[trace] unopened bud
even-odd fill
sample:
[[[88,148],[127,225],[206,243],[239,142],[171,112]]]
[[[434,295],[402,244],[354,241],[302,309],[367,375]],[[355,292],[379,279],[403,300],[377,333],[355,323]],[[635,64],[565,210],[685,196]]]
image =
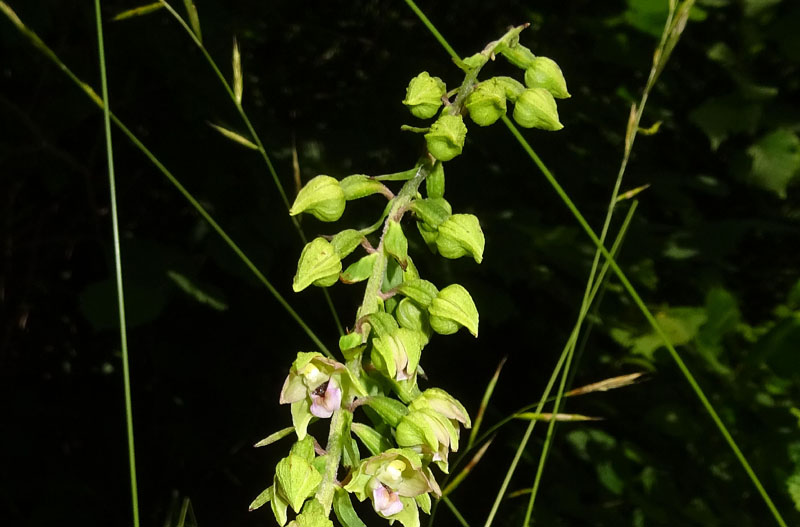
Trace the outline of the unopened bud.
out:
[[[428,150],[435,158],[441,161],[448,161],[459,155],[462,151],[465,141],[467,130],[461,115],[451,115],[441,115],[432,125],[429,132],[425,134]]]
[[[514,120],[523,127],[530,128],[538,128],[553,131],[559,130],[564,127],[559,121],[556,104],[554,99],[550,92],[543,88],[529,88],[522,93],[516,102],[513,114]]]
[[[344,193],[338,181],[326,175],[319,175],[309,181],[299,192],[290,210],[290,215],[294,216],[302,212],[310,213],[321,221],[330,222],[338,220],[343,213],[346,201]]]
[[[562,71],[555,61],[549,58],[540,56],[535,58],[532,64],[525,72],[525,83],[530,88],[534,88],[538,87],[547,89],[555,98],[569,98],[570,96]]]
[[[422,72],[411,80],[407,88],[406,96],[402,103],[406,105],[414,116],[421,119],[427,119],[433,117],[437,112],[442,103],[442,97],[446,92],[446,87],[443,81],[437,77],[432,77],[426,72]]]
[[[473,121],[480,126],[489,126],[498,120],[507,111],[505,92],[504,87],[493,78],[478,85],[470,94],[467,98],[465,105]]]

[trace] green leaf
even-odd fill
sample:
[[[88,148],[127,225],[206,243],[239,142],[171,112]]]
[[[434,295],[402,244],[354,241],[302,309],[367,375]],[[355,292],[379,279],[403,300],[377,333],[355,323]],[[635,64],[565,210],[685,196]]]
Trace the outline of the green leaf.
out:
[[[300,457],[310,462],[314,459],[315,455],[314,444],[314,439],[310,436],[306,436],[305,438],[296,442],[292,447],[290,453]]]
[[[289,212],[293,216],[305,212],[309,213],[324,222],[332,222],[338,220],[343,214],[346,202],[344,192],[337,180],[326,175],[318,175],[310,180],[299,192]]]
[[[358,231],[353,229],[348,229],[338,233],[331,239],[331,243],[339,257],[343,259],[354,251],[361,243],[364,239],[364,235]]]
[[[348,334],[344,335],[339,338],[339,344],[340,350],[344,352],[344,351],[352,349],[362,345],[363,337],[359,332],[353,332]]]
[[[294,427],[287,427],[274,433],[259,441],[253,447],[261,447],[269,445],[289,435],[294,431]]]
[[[402,447],[413,447],[421,445],[425,445],[435,453],[438,449],[438,442],[436,433],[432,427],[432,423],[420,412],[412,412],[402,418],[396,429],[396,440],[398,445]]]
[[[384,237],[384,247],[387,253],[396,259],[396,261],[400,264],[401,268],[405,268],[407,264],[408,248],[408,242],[399,223],[390,219],[388,222],[387,230]]]
[[[386,336],[393,335],[399,327],[395,319],[390,314],[382,312],[377,312],[368,315],[367,320],[379,338]]]
[[[337,518],[343,527],[366,527],[366,523],[365,525],[358,516],[354,509],[348,492],[341,488],[336,488],[333,501],[333,509]]]
[[[322,287],[327,287],[332,285],[339,279],[339,275],[342,269],[342,263],[333,245],[322,237],[318,237],[307,244],[301,254],[292,287],[295,292],[301,291],[313,284]]]
[[[359,423],[352,423],[351,428],[352,432],[357,436],[372,455],[377,455],[393,447],[391,439],[381,434],[373,428],[365,424]]]
[[[282,526],[286,524],[287,520],[287,508],[289,504],[281,493],[276,490],[278,488],[277,475],[273,479],[273,493],[271,501],[271,508],[278,524]]]
[[[385,192],[386,188],[381,182],[366,175],[357,174],[349,176],[341,180],[340,184],[344,193],[345,199],[349,201],[366,197],[371,195]]]
[[[347,284],[351,284],[360,282],[366,280],[371,276],[378,253],[376,252],[367,255],[350,265],[341,273],[340,277],[341,281]]]
[[[206,285],[202,288],[194,283],[186,276],[170,269],[167,273],[168,277],[182,290],[194,298],[199,302],[208,306],[218,311],[224,311],[228,309],[228,305],[223,301],[217,298],[210,293],[205,291]]]
[[[444,258],[455,259],[468,254],[472,256],[477,263],[481,264],[485,243],[485,238],[480,226],[478,218],[470,214],[454,214],[439,226],[436,244],[439,252]]]
[[[291,410],[293,426],[296,432],[298,439],[302,440],[307,436],[307,427],[313,417],[310,411],[310,404],[307,397],[291,404]]]
[[[413,498],[409,498],[404,496],[400,496],[400,500],[403,504],[403,509],[397,514],[390,516],[390,519],[398,521],[405,527],[420,527],[419,513],[418,510],[417,503]]]
[[[426,280],[420,279],[404,282],[397,287],[397,292],[413,300],[421,306],[427,308],[431,304],[433,300],[439,293],[439,291],[434,284]]]
[[[430,514],[431,510],[431,499],[429,493],[424,493],[414,497],[420,509],[427,514]]]
[[[396,427],[402,418],[409,413],[408,408],[401,402],[391,398],[377,395],[369,397],[365,400],[365,404],[371,408],[388,424],[392,427]]]
[[[302,512],[293,523],[298,527],[333,527],[332,521],[328,518],[322,505],[316,498],[308,501],[303,508]]]
[[[442,162],[436,162],[433,168],[428,175],[426,179],[426,192],[428,198],[443,198],[445,190],[445,174]]]
[[[270,487],[261,492],[251,503],[248,510],[251,511],[255,510],[259,508],[267,503],[272,500],[273,496],[273,488],[271,485]]]
[[[762,106],[737,95],[731,95],[720,97],[715,97],[707,100],[689,113],[689,120],[701,129],[709,139],[712,150],[716,150],[729,136],[741,133],[751,134],[755,132],[762,113]]]
[[[764,189],[772,191],[781,198],[786,198],[786,189],[795,179],[800,171],[800,140],[794,132],[786,129],[778,129],[762,138],[748,149],[747,153],[752,162],[750,175],[752,182]]]
[[[479,316],[476,306],[470,295],[464,287],[458,284],[453,284],[440,291],[429,307],[430,321],[432,328],[439,334],[452,334],[462,326],[466,327],[476,338],[478,334]]]
[[[305,499],[312,495],[323,478],[306,459],[295,454],[291,454],[279,462],[276,468],[276,477],[279,484],[278,493],[282,493],[293,510],[299,513]]]

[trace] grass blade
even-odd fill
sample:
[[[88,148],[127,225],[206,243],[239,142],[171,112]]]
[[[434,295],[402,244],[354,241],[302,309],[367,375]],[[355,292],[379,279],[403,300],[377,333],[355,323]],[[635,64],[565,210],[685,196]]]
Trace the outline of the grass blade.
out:
[[[235,102],[240,106],[242,101],[243,89],[243,78],[240,52],[237,39],[234,36],[233,45],[232,61],[233,77],[233,90],[235,98]]]
[[[257,448],[269,445],[289,435],[294,431],[294,427],[287,427],[283,429],[270,435],[254,444],[253,446]]]
[[[482,399],[481,404],[475,418],[474,424],[470,434],[469,440],[467,446],[467,450],[473,445],[481,426],[488,403],[492,395],[502,369],[508,357],[504,357],[498,365],[493,376],[488,384]]]
[[[246,147],[254,150],[258,150],[258,146],[243,136],[233,131],[210,122],[206,123],[225,137],[237,143]]]
[[[469,527],[469,525],[465,518],[461,514],[449,498],[445,496],[443,496],[442,500],[447,506],[454,515],[462,527]]]
[[[473,457],[470,461],[454,479],[446,486],[442,492],[442,496],[446,496],[455,490],[465,478],[466,478],[481,459],[495,438],[493,438],[484,443],[483,445]]]
[[[95,0],[95,9],[101,83],[101,88],[103,99],[103,114],[107,160],[114,252],[115,271],[120,329],[120,339],[122,359],[128,454],[131,501],[134,527],[139,527],[138,487],[137,483],[134,436],[131,389],[124,297],[118,215],[115,181],[114,161],[111,132],[111,124],[108,93],[108,86],[105,56],[100,0]]]
[[[573,422],[596,421],[604,420],[603,418],[587,416],[578,414],[554,413],[546,413],[524,412],[515,416],[516,419],[532,421],[542,421],[549,422],[553,421],[564,422]]]
[[[194,34],[197,38],[199,42],[202,42],[202,35],[198,12],[195,3],[191,0],[184,0],[184,4],[191,26],[192,30]]]
[[[158,1],[148,4],[126,10],[118,14],[110,20],[114,22],[149,14],[164,8],[163,4]]]
[[[641,378],[646,373],[641,372],[610,378],[570,390],[563,395],[566,397],[582,395],[595,392],[603,392],[624,387],[640,382]]]

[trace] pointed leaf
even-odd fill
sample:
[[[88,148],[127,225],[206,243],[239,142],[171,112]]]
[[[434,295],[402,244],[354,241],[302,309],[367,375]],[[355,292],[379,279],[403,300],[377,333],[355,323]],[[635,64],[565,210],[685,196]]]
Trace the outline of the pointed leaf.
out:
[[[343,259],[354,251],[361,243],[364,239],[364,235],[358,231],[353,229],[346,229],[333,236],[331,242],[340,258]]]
[[[343,527],[366,527],[366,525],[358,516],[354,509],[348,492],[341,488],[337,488],[334,495],[333,506],[334,512],[337,518]]]
[[[351,428],[352,432],[357,436],[372,455],[377,455],[393,447],[392,443],[390,439],[380,434],[377,430],[365,424],[359,423],[352,423]]]
[[[419,218],[431,228],[435,228],[442,224],[450,215],[449,204],[443,199],[422,199],[412,201],[410,208]]]
[[[327,287],[334,284],[338,280],[342,267],[341,261],[332,244],[323,238],[318,237],[304,247],[299,260],[296,274],[294,278],[292,287],[295,292],[300,292],[312,284],[323,287]]]
[[[251,503],[248,510],[251,511],[255,510],[259,508],[267,503],[272,500],[273,496],[273,488],[271,485],[270,487],[261,492]]]
[[[442,162],[437,162],[426,178],[426,192],[428,198],[443,198],[445,190],[445,174]]]
[[[289,435],[294,431],[294,427],[287,427],[266,437],[255,444],[254,447],[261,447],[269,445]]]
[[[342,179],[340,183],[344,193],[345,197],[348,201],[362,198],[371,195],[379,193],[386,193],[388,190],[384,184],[377,180],[365,175],[358,174],[349,176]]]
[[[279,462],[276,468],[276,477],[279,484],[279,489],[278,493],[282,493],[285,498],[294,511],[299,513],[305,499],[312,495],[321,481],[322,477],[307,460],[297,455],[291,454]]]
[[[360,282],[366,280],[371,276],[375,262],[378,256],[377,252],[367,255],[350,265],[341,273],[340,277],[341,281],[347,284],[351,284]]]
[[[396,259],[396,260],[404,270],[407,264],[408,246],[408,242],[399,223],[390,219],[388,222],[387,230],[384,237],[384,247],[387,253]]]
[[[397,426],[403,416],[408,414],[408,408],[402,402],[383,396],[372,396],[367,398],[364,403],[375,411],[388,424],[393,427]]]
[[[426,280],[418,279],[417,280],[405,281],[396,288],[398,292],[411,299],[421,306],[426,308],[430,306],[434,298],[438,295],[439,291],[434,284]]]

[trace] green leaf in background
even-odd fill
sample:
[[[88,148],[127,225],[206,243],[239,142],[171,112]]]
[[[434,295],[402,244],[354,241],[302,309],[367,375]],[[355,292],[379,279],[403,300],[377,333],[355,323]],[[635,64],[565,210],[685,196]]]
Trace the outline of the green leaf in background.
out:
[[[675,307],[662,310],[655,314],[657,320],[662,329],[669,339],[672,345],[678,346],[687,344],[696,336],[700,327],[706,322],[707,317],[705,309],[697,307]],[[630,348],[633,354],[642,355],[652,362],[656,350],[663,346],[663,339],[652,330],[639,336],[628,330],[616,328],[611,330],[610,335],[619,343]]]
[[[703,131],[709,139],[712,150],[716,150],[729,136],[741,133],[751,134],[755,132],[762,113],[761,105],[752,101],[748,101],[737,95],[730,95],[721,97],[711,97],[689,113],[689,119]]]
[[[753,182],[760,187],[774,192],[781,198],[786,198],[786,189],[795,178],[800,170],[800,140],[794,132],[784,129],[778,129],[763,137],[746,151],[752,162],[750,177]]]

